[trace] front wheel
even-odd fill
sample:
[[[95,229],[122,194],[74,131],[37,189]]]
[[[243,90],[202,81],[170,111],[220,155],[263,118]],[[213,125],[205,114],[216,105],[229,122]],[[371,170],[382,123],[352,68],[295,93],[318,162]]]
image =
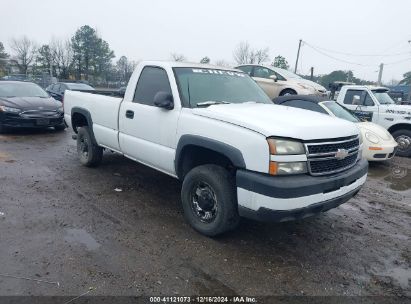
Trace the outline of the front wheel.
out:
[[[183,182],[181,194],[184,213],[185,218],[194,229],[203,234],[209,236],[215,236],[233,229],[238,225],[239,219],[236,197],[236,191],[233,178],[227,170],[222,167],[215,165],[203,165],[194,168],[186,175]]]
[[[280,93],[280,96],[284,96],[295,95],[297,94],[294,90],[290,89],[286,89]]]
[[[101,163],[103,154],[103,149],[97,145],[93,143],[91,133],[89,127],[85,126],[78,129],[77,140],[77,151],[81,164],[85,166],[90,167],[96,166]]]
[[[398,144],[396,155],[406,157],[410,157],[411,155],[411,130],[403,129],[396,131],[392,133],[392,135]]]

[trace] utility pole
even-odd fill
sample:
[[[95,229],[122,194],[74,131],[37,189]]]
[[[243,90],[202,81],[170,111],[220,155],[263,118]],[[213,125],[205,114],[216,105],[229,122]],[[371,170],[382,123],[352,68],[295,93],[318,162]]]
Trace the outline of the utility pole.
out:
[[[296,73],[299,59],[301,44],[302,46],[302,39],[300,39],[299,42],[298,50],[297,55],[295,66],[294,73]]]
[[[382,76],[384,64],[382,62],[379,67],[378,81],[377,84],[380,85],[381,85]]]
[[[314,68],[315,67],[311,67],[310,70],[310,80],[312,81],[313,80]]]

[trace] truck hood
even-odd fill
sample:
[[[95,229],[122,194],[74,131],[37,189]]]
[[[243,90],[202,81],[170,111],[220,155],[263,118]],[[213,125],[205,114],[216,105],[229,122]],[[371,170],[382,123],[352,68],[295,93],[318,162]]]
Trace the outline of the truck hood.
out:
[[[193,114],[234,124],[260,133],[267,137],[271,136],[286,137],[304,140],[327,139],[350,136],[359,134],[358,129],[355,124],[338,118],[311,111],[289,107],[270,104],[264,104],[252,102],[238,104],[229,104],[213,105],[206,108],[193,108]]]
[[[411,115],[411,105],[399,105],[393,104],[391,105],[380,105],[380,112],[383,112],[392,114],[407,115]]]

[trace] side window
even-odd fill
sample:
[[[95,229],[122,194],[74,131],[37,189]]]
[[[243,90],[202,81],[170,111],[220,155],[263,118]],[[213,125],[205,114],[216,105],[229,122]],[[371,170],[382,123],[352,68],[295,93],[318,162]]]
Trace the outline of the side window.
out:
[[[139,103],[147,105],[154,105],[154,97],[158,92],[162,91],[171,94],[171,89],[166,71],[164,69],[157,67],[145,67],[142,71],[139,79],[137,85],[133,100],[133,102]]]
[[[265,78],[269,78],[271,75],[275,75],[275,72],[267,68],[263,67],[254,67],[254,70],[253,77]]]
[[[252,70],[253,66],[242,66],[238,67],[238,69],[248,74],[249,75],[251,75]]]
[[[370,95],[369,96],[368,92],[365,92],[364,106],[374,106],[374,102]]]
[[[284,103],[283,104],[283,105],[292,107],[304,109],[325,114],[328,114],[321,106],[314,102],[312,102],[304,100],[291,100]]]
[[[286,81],[286,79],[282,76],[276,72],[274,70],[274,74],[277,76],[277,80]]]
[[[350,104],[357,105],[361,104],[361,99],[362,101],[361,95],[362,97],[362,91],[358,90],[347,90],[344,99],[344,104]],[[354,97],[354,96],[358,96],[358,97]],[[359,99],[357,98],[359,97]]]

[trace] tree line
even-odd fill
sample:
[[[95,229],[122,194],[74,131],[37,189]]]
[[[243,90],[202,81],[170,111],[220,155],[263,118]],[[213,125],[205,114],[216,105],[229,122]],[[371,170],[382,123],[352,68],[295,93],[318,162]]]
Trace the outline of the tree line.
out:
[[[4,46],[0,41],[0,73],[3,69],[3,75],[6,70],[12,66],[17,67],[19,73],[24,75],[45,73],[51,76],[61,79],[66,79],[85,80],[94,83],[106,83],[110,81],[127,82],[133,72],[136,62],[130,60],[125,56],[121,56],[113,65],[113,60],[115,57],[114,51],[110,47],[108,42],[101,38],[96,30],[88,25],[84,25],[78,29],[70,39],[59,39],[53,38],[49,43],[38,46],[36,42],[25,36],[24,37],[12,39],[10,42],[11,55],[5,52]]]
[[[8,54],[5,50],[4,45],[0,41],[0,76],[4,75],[8,66],[12,65],[18,68],[20,74],[36,74],[45,73],[51,76],[61,79],[87,80],[95,84],[114,82],[126,84],[131,75],[137,63],[123,55],[113,64],[115,55],[108,42],[101,38],[97,31],[88,25],[84,25],[78,29],[70,39],[52,39],[49,43],[38,46],[36,42],[26,37],[10,40],[10,48],[13,54]],[[233,52],[233,60],[237,65],[246,64],[257,64],[268,63],[272,66],[288,70],[290,67],[288,62],[284,56],[279,55],[270,60],[269,47],[259,48],[253,48],[246,40],[236,46]],[[347,81],[359,84],[369,84],[374,83],[354,77],[353,72],[339,70],[323,75],[312,76],[306,75],[301,76],[319,83],[327,87],[329,83],[336,81]],[[224,60],[211,61],[210,57],[206,56],[201,59],[199,63],[212,64],[228,68],[231,64]],[[170,59],[174,61],[187,61],[186,55],[178,53],[170,53]],[[404,74],[400,84],[411,84],[411,71]]]

